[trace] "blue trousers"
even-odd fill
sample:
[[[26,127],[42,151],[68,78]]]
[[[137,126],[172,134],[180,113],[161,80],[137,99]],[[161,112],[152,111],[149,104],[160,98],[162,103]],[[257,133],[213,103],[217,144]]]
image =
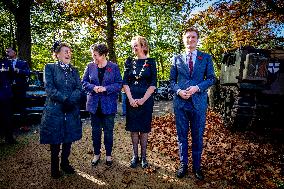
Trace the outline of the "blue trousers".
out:
[[[197,170],[200,169],[201,163],[201,157],[203,149],[203,137],[206,120],[206,112],[195,109],[192,103],[192,101],[189,101],[185,103],[185,104],[182,108],[176,107],[174,108],[175,112],[176,122],[177,135],[179,151],[180,162],[187,165],[188,163],[188,137],[189,129],[191,129],[192,145],[192,155],[193,169]]]
[[[114,119],[115,115],[113,114],[107,115],[100,112],[94,113],[96,114],[91,113],[92,136],[92,137],[94,152],[95,155],[99,155],[101,152],[101,145],[102,129],[104,133],[104,143],[106,152],[106,156],[111,156],[113,144],[113,135],[114,123]]]
[[[127,97],[126,93],[122,92],[121,94],[122,100],[122,114],[125,115],[126,113],[126,103]]]

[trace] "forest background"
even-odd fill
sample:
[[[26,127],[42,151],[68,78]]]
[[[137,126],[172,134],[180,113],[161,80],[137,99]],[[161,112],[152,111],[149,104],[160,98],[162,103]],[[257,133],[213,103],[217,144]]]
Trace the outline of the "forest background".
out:
[[[217,0],[213,1],[199,0],[73,0],[0,0],[0,52],[3,57],[7,47],[12,46],[17,47],[19,57],[28,61],[32,70],[43,70],[45,64],[54,61],[51,56],[51,48],[53,43],[58,40],[70,43],[73,50],[73,65],[79,68],[80,74],[82,74],[88,62],[92,60],[89,48],[93,43],[106,43],[109,47],[109,59],[117,63],[123,74],[123,68],[126,58],[132,55],[130,43],[132,37],[136,35],[144,35],[150,42],[150,56],[156,59],[159,80],[167,80],[169,76],[169,70],[172,56],[183,51],[182,32],[187,26],[196,26],[200,31],[199,49],[211,54],[213,58],[216,73],[219,75],[223,53],[235,48],[248,45],[263,49],[283,48],[284,14],[284,2],[280,0]],[[203,10],[197,12],[193,10]]]

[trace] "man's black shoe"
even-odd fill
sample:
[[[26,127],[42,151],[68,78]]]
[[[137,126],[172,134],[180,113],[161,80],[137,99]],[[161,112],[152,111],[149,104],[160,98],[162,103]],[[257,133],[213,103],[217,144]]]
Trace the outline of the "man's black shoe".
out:
[[[5,143],[10,144],[17,144],[18,142],[13,138],[6,138],[5,141]]]
[[[112,166],[113,162],[112,160],[108,161],[107,159],[106,161],[106,165],[108,166]]]
[[[193,172],[195,176],[195,178],[201,181],[204,180],[204,175],[202,171],[201,170],[201,169],[197,170],[193,170]]]
[[[178,178],[182,178],[187,174],[188,166],[184,164],[181,164],[180,167],[177,172],[177,176]]]

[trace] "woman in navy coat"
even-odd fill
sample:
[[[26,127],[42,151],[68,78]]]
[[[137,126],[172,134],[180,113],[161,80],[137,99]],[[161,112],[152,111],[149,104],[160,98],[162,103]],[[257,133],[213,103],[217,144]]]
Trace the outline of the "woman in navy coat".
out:
[[[68,174],[72,174],[75,173],[74,168],[69,163],[68,158],[70,154],[71,146],[72,142],[80,140],[82,136],[82,126],[80,118],[80,104],[82,88],[78,70],[70,64],[71,58],[71,49],[67,43],[55,43],[54,48],[54,56],[57,60],[57,62],[46,65],[44,71],[44,80],[47,96],[40,129],[40,144],[50,144],[51,152],[51,176],[58,179],[61,175],[59,169],[59,157],[60,147],[62,143],[61,161],[60,166],[63,171]]]
[[[91,162],[94,167],[99,163],[101,155],[101,142],[102,128],[104,132],[104,142],[106,153],[106,165],[111,166],[112,164],[112,156],[111,156],[113,144],[113,140],[114,118],[117,111],[117,104],[118,96],[121,90],[122,84],[122,80],[120,72],[118,65],[107,60],[106,58],[108,51],[108,47],[104,44],[93,44],[90,49],[93,57],[93,61],[88,64],[85,70],[82,81],[83,87],[87,94],[86,110],[91,113],[92,137],[94,152],[94,157]]]

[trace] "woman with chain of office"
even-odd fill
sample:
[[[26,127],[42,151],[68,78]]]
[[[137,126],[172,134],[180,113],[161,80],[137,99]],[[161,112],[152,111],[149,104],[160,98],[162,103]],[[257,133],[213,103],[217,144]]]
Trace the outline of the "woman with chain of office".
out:
[[[132,38],[131,44],[133,52],[136,57],[134,58],[129,58],[126,60],[124,74],[123,83],[123,87],[127,96],[126,113],[126,130],[130,131],[133,148],[133,157],[130,163],[130,167],[135,168],[137,167],[141,160],[141,164],[142,168],[148,167],[148,162],[146,158],[146,152],[147,146],[148,134],[151,130],[151,125],[153,109],[154,103],[153,94],[156,88],[157,80],[157,72],[155,59],[149,57],[149,47],[148,42],[145,37],[140,36],[136,36]],[[139,160],[138,151],[138,146],[139,142],[141,146],[141,158]]]

